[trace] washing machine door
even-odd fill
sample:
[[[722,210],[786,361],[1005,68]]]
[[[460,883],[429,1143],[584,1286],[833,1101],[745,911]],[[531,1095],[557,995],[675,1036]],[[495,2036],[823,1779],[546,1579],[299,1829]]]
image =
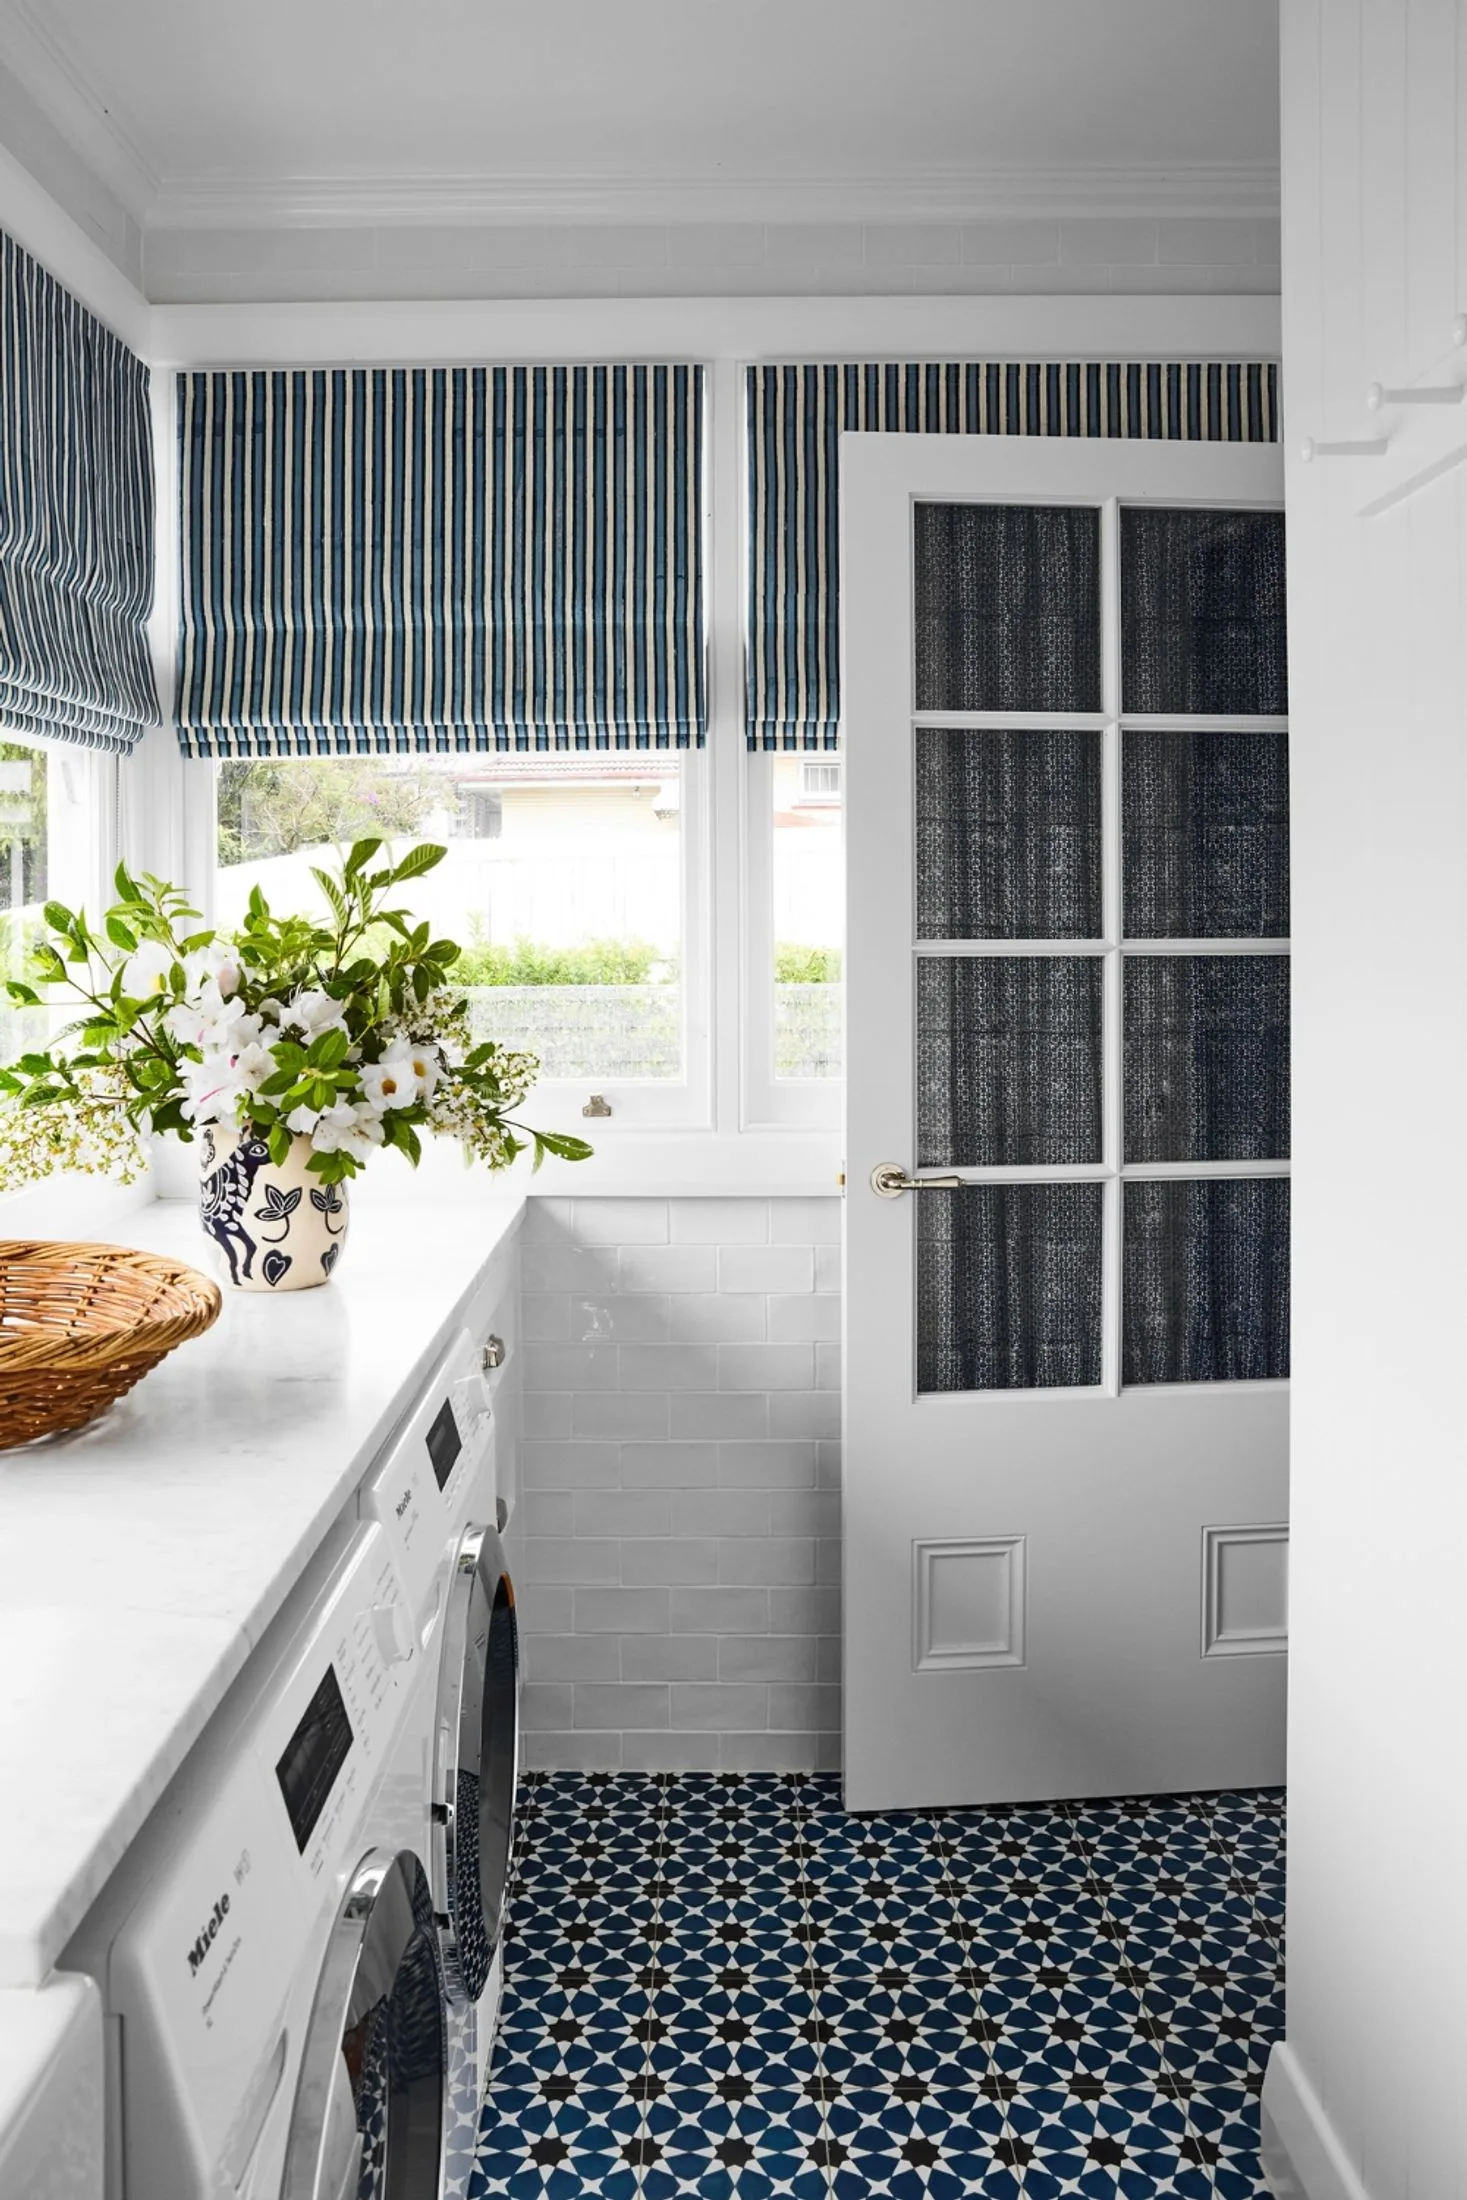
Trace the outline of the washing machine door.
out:
[[[410,1852],[373,1849],[356,1866],[331,1934],[309,2023],[287,2145],[282,2200],[439,2200],[446,2045],[442,1981],[428,1879],[420,1859]]]
[[[511,1849],[518,1746],[518,1640],[514,1590],[498,1534],[488,1526],[468,1529],[459,1545],[451,1574],[443,1638],[433,1809],[444,1972],[449,1997],[457,2003],[477,2003],[487,1983],[502,1927]]]

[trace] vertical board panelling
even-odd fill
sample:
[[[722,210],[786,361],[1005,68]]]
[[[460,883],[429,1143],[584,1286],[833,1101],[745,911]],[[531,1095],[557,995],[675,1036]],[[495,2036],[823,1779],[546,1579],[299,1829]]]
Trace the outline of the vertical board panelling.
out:
[[[533,1200],[524,1244],[525,1427],[520,1553],[526,1652],[526,1755],[529,1766],[635,1770],[834,1769],[839,1759],[839,1394],[837,1272],[840,1203],[836,1199]]]

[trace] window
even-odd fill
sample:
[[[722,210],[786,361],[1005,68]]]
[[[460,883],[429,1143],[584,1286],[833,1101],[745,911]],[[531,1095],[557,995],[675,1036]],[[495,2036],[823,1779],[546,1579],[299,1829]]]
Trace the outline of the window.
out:
[[[27,977],[30,947],[41,934],[43,905],[49,897],[87,906],[94,916],[105,901],[113,862],[114,816],[117,762],[111,755],[70,745],[0,734],[0,980]],[[51,1009],[14,1009],[0,989],[0,1059],[8,1060],[44,1039],[53,1018]]]
[[[747,1112],[751,1123],[822,1127],[839,1124],[842,1097],[844,864],[840,760],[767,753],[748,757],[749,799],[747,970]]]
[[[838,760],[820,760],[800,759],[800,799],[802,803],[828,802],[838,803],[841,796],[841,767]]]
[[[213,917],[224,930],[239,923],[256,884],[274,909],[320,907],[312,872],[357,837],[377,832],[394,845],[433,839],[448,848],[443,865],[405,890],[410,907],[464,948],[458,972],[469,996],[474,1033],[539,1055],[543,1084],[572,1087],[581,1103],[595,1090],[611,1100],[614,1121],[690,1119],[704,1087],[698,897],[690,894],[688,838],[701,836],[699,759],[678,751],[460,755],[228,761],[217,766],[217,862]]]

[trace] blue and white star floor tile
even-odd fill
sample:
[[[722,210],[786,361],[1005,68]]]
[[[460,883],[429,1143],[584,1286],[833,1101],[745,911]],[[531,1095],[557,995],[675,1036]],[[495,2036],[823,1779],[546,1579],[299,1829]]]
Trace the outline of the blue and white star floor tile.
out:
[[[527,2200],[1016,2200],[1262,2200],[1257,2107],[1268,2048],[1282,2030],[1283,1809],[1277,1790],[862,1817],[843,1812],[835,1779],[804,1775],[544,1775],[523,1783],[503,2015],[469,2195]]]

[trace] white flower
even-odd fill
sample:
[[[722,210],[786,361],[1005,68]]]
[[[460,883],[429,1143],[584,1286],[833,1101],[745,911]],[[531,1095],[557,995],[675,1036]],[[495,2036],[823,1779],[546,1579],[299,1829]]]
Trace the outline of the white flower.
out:
[[[302,1103],[289,1112],[285,1118],[287,1128],[299,1135],[312,1135],[321,1119],[322,1111],[310,1107]]]
[[[320,1114],[310,1135],[313,1149],[320,1152],[342,1151],[364,1160],[372,1149],[383,1142],[382,1127],[372,1110],[366,1105],[339,1101]]]
[[[281,1012],[279,1019],[281,1028],[299,1033],[308,1042],[328,1030],[346,1028],[342,1005],[322,989],[301,989]]]
[[[430,1047],[414,1046],[407,1051],[406,1057],[417,1080],[419,1097],[426,1100],[431,1096],[439,1080],[442,1065],[436,1050]]]
[[[259,1039],[262,1031],[261,1018],[244,1010],[237,1000],[223,996],[218,979],[210,976],[201,983],[194,995],[168,1009],[164,1017],[165,1028],[181,1044],[198,1047],[201,1051],[230,1054]]]
[[[128,998],[138,1000],[169,994],[170,976],[178,957],[172,947],[160,941],[144,940],[129,957],[123,968],[123,991]]]
[[[412,1058],[404,1053],[391,1055],[377,1063],[363,1065],[360,1072],[361,1083],[369,1106],[376,1112],[409,1107],[420,1097],[421,1081]]]
[[[199,997],[210,981],[220,998],[235,994],[238,990],[241,976],[240,964],[233,950],[222,940],[216,939],[183,957],[187,999]]]

